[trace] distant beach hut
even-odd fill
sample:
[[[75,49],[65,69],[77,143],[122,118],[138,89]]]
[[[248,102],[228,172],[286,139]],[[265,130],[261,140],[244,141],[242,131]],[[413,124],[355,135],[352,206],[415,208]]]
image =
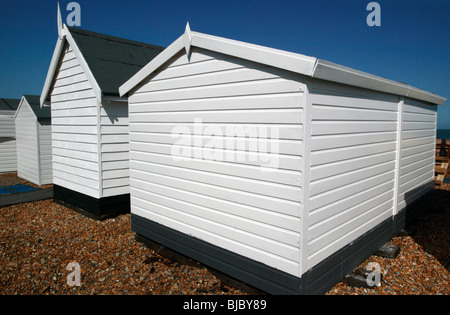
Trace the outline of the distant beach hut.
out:
[[[15,172],[17,169],[16,144],[15,130],[14,121],[14,115],[20,102],[20,99],[0,99],[0,173],[4,173]]]
[[[59,17],[58,30],[59,35],[41,97],[41,106],[50,106],[52,121],[52,147],[54,200],[58,202],[98,218],[103,218],[124,211],[129,211],[129,146],[128,123],[128,99],[119,96],[118,88],[122,84],[162,51],[161,47],[88,31],[63,25]]]
[[[16,140],[17,154],[17,172],[19,177],[40,186],[52,183],[52,154],[51,131],[51,115],[49,107],[40,107],[40,95],[24,95],[19,105],[15,115]]]

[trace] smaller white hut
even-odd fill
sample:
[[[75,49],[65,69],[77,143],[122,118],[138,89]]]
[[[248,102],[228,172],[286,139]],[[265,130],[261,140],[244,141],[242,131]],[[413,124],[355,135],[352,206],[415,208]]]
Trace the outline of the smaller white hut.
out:
[[[0,99],[0,173],[5,173],[14,172],[17,170],[16,153],[16,142],[15,135],[14,118],[14,114],[19,104],[20,99]]]
[[[24,95],[21,100],[14,117],[16,132],[17,162],[17,172],[19,177],[40,186],[53,183],[52,171],[51,113],[50,107],[40,107],[40,95]]]

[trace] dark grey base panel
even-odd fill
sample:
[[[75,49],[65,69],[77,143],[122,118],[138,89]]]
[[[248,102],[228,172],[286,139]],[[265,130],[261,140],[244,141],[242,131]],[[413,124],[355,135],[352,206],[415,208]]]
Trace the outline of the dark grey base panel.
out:
[[[94,219],[98,220],[102,220],[126,213],[130,213],[130,194],[108,197],[98,199],[54,184],[53,191],[53,196],[54,202]]]

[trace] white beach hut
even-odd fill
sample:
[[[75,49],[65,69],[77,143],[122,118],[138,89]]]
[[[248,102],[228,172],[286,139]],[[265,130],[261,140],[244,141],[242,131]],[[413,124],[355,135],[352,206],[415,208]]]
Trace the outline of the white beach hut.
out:
[[[118,87],[162,51],[161,47],[69,27],[59,22],[58,29],[59,35],[41,97],[41,106],[50,106],[52,121],[52,149],[54,196],[55,201],[99,219],[114,215],[119,212],[129,211],[129,176],[128,107],[127,98],[119,98]]]
[[[200,261],[209,266],[270,293],[281,294],[309,294],[324,293],[400,230],[409,214],[427,201],[433,188],[437,104],[444,105],[445,98],[413,87],[315,58],[190,31],[188,26],[185,33],[120,88],[120,95],[129,97],[130,158],[132,228],[138,235]]]
[[[21,99],[0,99],[0,173],[6,173],[15,172],[17,169],[16,146],[15,130],[14,123],[14,115]]]
[[[40,186],[48,184],[52,184],[52,160],[51,137],[51,120],[50,107],[40,107],[40,96],[36,95],[24,95],[22,98],[14,117],[16,132],[17,172],[19,177]]]

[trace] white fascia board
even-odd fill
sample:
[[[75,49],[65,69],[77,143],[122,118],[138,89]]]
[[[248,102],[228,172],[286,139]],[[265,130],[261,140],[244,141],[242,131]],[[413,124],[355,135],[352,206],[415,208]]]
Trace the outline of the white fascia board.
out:
[[[45,102],[46,101],[52,85],[53,81],[58,65],[64,46],[65,39],[63,38],[58,37],[58,38],[54,51],[50,65],[44,85],[41,95],[40,100],[40,102],[41,108]]]
[[[372,90],[408,97],[441,105],[445,104],[446,99],[442,97],[413,87],[409,85],[387,79],[360,71],[324,60],[318,60],[318,61],[312,76],[314,78],[331,81]]]
[[[416,88],[411,86],[406,96],[406,97],[426,101],[435,104],[439,105],[443,105],[446,103],[447,99],[438,95]]]
[[[121,97],[128,93],[131,90],[143,81],[147,77],[170,59],[180,51],[185,48],[184,35],[180,37],[168,47],[159,54],[145,66],[132,77],[121,86],[119,88],[119,93]]]
[[[317,60],[316,58],[303,55],[266,47],[233,40],[195,32],[192,32],[192,46],[194,46],[241,58],[263,64],[309,76],[313,74],[314,68]]]
[[[432,103],[441,105],[445,104],[446,99],[438,95],[421,90],[405,84],[390,80],[330,62],[312,57],[280,50],[233,40],[191,31],[187,24],[186,32],[129,80],[118,89],[121,96],[125,95],[138,85],[153,72],[165,63],[183,48],[190,52],[191,46],[214,51],[236,57],[279,68],[315,78],[364,88],[397,95],[409,97]]]
[[[75,41],[70,33],[66,27],[65,26],[66,34],[66,38],[74,53],[80,63],[81,66],[88,79],[95,94],[97,98],[98,102],[101,102],[102,97],[102,93],[100,88],[87,63],[84,58]]]

